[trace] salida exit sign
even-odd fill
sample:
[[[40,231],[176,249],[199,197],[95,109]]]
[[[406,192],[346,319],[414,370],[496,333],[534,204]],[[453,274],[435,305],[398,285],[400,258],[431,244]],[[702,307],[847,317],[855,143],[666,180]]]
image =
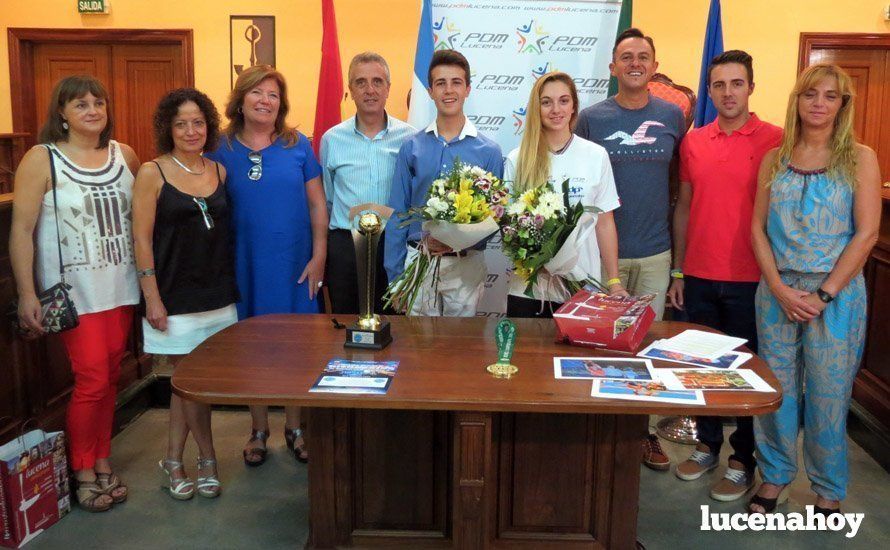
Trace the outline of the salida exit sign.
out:
[[[110,6],[108,0],[78,0],[77,4],[78,6],[78,12],[82,14],[108,14]]]

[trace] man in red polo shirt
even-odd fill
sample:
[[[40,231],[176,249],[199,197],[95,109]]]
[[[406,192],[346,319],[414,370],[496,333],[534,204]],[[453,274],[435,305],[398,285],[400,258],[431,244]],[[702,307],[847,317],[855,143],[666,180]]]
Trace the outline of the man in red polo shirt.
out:
[[[686,310],[690,321],[711,327],[730,335],[747,339],[749,348],[757,352],[754,299],[760,273],[751,245],[751,220],[759,166],[766,152],[780,144],[783,129],[762,121],[748,110],[749,98],[754,89],[752,57],[743,51],[733,50],[714,57],[708,69],[708,94],[719,113],[716,121],[688,133],[680,148],[680,191],[673,222],[674,266],[668,297],[673,307]],[[733,449],[725,475],[712,488],[710,494],[715,500],[728,501],[740,498],[753,486],[755,468],[753,423],[751,417],[739,417],[729,441]],[[697,417],[699,443],[689,458],[677,466],[676,475],[682,480],[695,480],[718,466],[720,449],[723,442],[723,423],[721,417]]]

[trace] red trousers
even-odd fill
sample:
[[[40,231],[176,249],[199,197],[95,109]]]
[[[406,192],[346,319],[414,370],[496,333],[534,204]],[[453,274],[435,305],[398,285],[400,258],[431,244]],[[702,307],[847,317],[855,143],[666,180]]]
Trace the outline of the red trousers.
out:
[[[67,427],[71,469],[76,471],[94,468],[95,460],[109,457],[113,418],[121,362],[125,353],[128,336],[131,329],[134,310],[134,306],[122,306],[111,310],[80,315],[80,325],[76,328],[61,334],[71,365],[74,378],[74,388],[67,411]]]

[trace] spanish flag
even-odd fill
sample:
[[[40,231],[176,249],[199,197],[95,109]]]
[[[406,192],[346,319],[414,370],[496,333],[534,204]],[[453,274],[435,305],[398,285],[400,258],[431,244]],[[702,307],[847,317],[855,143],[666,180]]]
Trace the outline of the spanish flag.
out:
[[[342,121],[341,104],[344,93],[336,21],[333,0],[322,0],[322,16],[323,26],[322,53],[317,93],[316,109],[312,143],[316,156],[318,156],[322,137],[327,130]]]

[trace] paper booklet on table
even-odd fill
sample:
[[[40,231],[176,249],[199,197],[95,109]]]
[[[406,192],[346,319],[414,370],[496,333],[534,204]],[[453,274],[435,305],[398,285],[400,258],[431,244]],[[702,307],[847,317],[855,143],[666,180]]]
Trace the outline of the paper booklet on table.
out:
[[[343,393],[352,394],[372,394],[381,395],[387,392],[398,367],[399,361],[354,361],[339,359],[335,359],[330,361],[309,392]]]
[[[735,369],[742,365],[752,358],[752,354],[743,352],[732,351],[725,354],[716,359],[709,359],[698,357],[664,349],[662,348],[661,344],[664,340],[657,340],[636,355],[636,356],[697,366],[705,368],[720,369]]]
[[[689,329],[669,339],[662,340],[659,345],[661,349],[713,360],[717,359],[736,348],[746,343],[746,339],[708,332]]]

